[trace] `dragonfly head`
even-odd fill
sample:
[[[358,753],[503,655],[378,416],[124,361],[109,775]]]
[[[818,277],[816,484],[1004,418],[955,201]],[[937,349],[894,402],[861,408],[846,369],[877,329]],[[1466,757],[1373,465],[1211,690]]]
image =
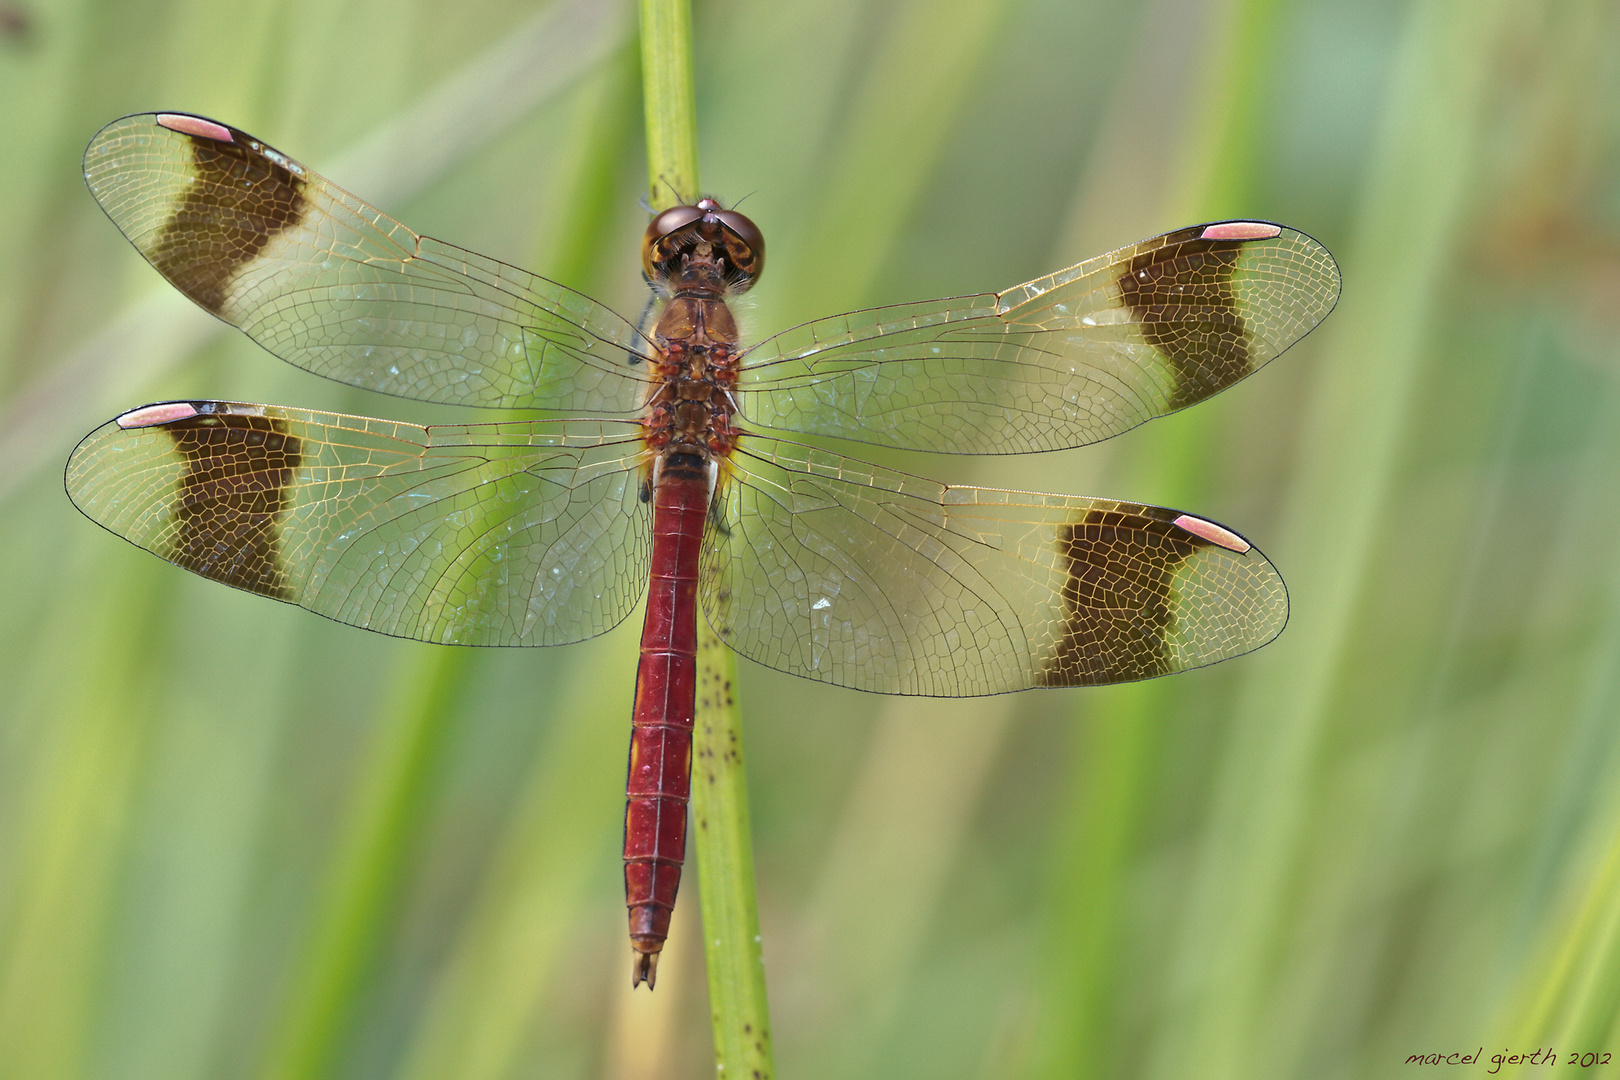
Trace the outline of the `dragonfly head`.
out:
[[[642,258],[645,275],[653,282],[667,281],[677,272],[683,259],[700,243],[707,243],[723,264],[726,284],[736,292],[747,291],[763,271],[765,248],[762,232],[750,219],[737,211],[724,209],[713,198],[702,198],[696,204],[672,207],[657,215],[649,225],[642,242]]]

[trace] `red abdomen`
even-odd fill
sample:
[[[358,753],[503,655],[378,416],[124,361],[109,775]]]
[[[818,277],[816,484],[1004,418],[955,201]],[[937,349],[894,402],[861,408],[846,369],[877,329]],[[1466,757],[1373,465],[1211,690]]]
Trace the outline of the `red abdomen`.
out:
[[[707,470],[696,456],[676,454],[668,456],[655,490],[649,595],[640,650],[629,757],[624,854],[629,931],[636,958],[632,985],[644,980],[651,986],[677,894],[685,848],[696,680],[696,595],[700,549],[708,502]]]

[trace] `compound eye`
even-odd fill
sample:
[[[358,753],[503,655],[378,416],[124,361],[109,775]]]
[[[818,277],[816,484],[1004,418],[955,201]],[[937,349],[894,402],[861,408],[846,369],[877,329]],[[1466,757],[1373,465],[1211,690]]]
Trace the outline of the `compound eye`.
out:
[[[725,240],[728,258],[736,269],[746,275],[750,284],[762,274],[765,257],[765,245],[762,232],[748,217],[736,211],[716,209],[707,215],[720,223],[726,231]]]
[[[677,206],[663,211],[652,220],[644,234],[642,244],[642,259],[644,270],[649,275],[654,274],[656,264],[663,260],[663,254],[658,250],[660,242],[666,237],[685,228],[705,217],[704,211],[696,206]]]

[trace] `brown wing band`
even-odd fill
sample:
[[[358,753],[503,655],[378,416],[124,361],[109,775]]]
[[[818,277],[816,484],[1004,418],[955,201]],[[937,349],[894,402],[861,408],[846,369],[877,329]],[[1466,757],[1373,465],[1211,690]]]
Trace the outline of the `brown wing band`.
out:
[[[254,415],[201,415],[165,425],[188,468],[180,484],[173,516],[177,528],[169,549],[159,554],[186,569],[245,590],[281,599],[292,599],[279,549],[281,523],[290,505],[290,489],[302,457],[302,445],[283,419]]]
[[[1251,352],[1246,327],[1238,308],[1231,278],[1243,246],[1241,241],[1202,239],[1196,229],[1185,231],[1188,237],[1136,256],[1118,282],[1121,299],[1136,318],[1145,340],[1164,354],[1175,373],[1176,383],[1167,404],[1176,410],[1204,399],[1249,374],[1251,367]]]
[[[306,212],[305,182],[287,159],[274,160],[246,135],[234,131],[235,141],[225,142],[187,132],[191,141],[195,182],[188,187],[145,255],[155,267],[189,298],[216,315],[222,315],[232,279],[278,234],[298,224]]]
[[[1180,566],[1210,542],[1165,521],[1120,511],[1092,509],[1078,522],[1060,527],[1056,546],[1069,574],[1063,586],[1064,630],[1056,652],[1040,678],[1039,686],[1085,686],[1152,678],[1172,671],[1165,638],[1174,620],[1171,598],[1173,577]]]

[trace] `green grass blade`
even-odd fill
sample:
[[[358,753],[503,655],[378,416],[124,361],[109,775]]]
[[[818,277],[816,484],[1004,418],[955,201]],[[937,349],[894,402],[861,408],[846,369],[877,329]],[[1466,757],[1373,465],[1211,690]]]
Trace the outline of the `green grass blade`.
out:
[[[735,656],[700,617],[698,693],[694,740],[692,823],[702,907],[705,955],[718,1075],[768,1078],[774,1075],[762,946],[757,906],[740,711],[737,706]]]
[[[1037,947],[1043,986],[1042,1016],[1031,1052],[1031,1075],[1065,1080],[1114,1076],[1122,1060],[1110,1055],[1119,1006],[1121,944],[1128,921],[1131,862],[1157,791],[1150,777],[1163,766],[1171,714],[1186,683],[1161,679],[1098,690],[1079,702],[1069,794],[1057,821],[1043,940]],[[1166,196],[1160,227],[1250,212],[1261,106],[1272,69],[1264,62],[1283,6],[1278,0],[1243,0],[1218,7],[1188,96],[1185,123],[1194,134],[1182,148],[1175,173],[1181,178]],[[1215,439],[1215,411],[1198,408],[1142,433],[1137,449],[1115,479],[1125,491],[1172,506],[1194,507],[1213,467],[1206,449]]]
[[[532,717],[543,729],[543,738],[466,923],[460,928],[445,972],[414,1031],[399,1074],[402,1080],[498,1080],[513,1074],[536,1037],[535,1017],[544,1015],[548,990],[562,978],[558,970],[584,912],[595,912],[612,880],[599,872],[622,827],[623,752],[619,747],[628,695],[624,682],[595,677],[597,671],[634,671],[636,639],[626,626],[603,638],[571,647],[570,670],[577,672]],[[637,124],[635,59],[629,41],[585,88],[571,144],[559,151],[570,164],[554,205],[570,208],[563,231],[535,261],[561,282],[583,285],[599,278],[610,253],[599,240],[615,219],[614,201]],[[622,920],[615,920],[614,957],[622,947]]]
[[[1620,708],[1620,673],[1613,661],[1620,652],[1620,575],[1610,566],[1602,614],[1587,649],[1585,676],[1555,800],[1548,809],[1538,845],[1539,864],[1528,878],[1526,922],[1538,928],[1540,952],[1531,952],[1491,1029],[1510,1036],[1512,1047],[1555,1047],[1569,1053],[1608,1048],[1620,1002],[1620,791],[1602,781],[1614,762],[1613,719]],[[1600,413],[1602,418],[1582,468],[1575,470],[1577,491],[1613,491],[1620,469],[1620,383],[1611,380]]]
[[[91,1052],[82,1035],[94,1025],[97,985],[114,919],[119,858],[138,799],[142,768],[158,716],[163,688],[152,675],[151,656],[162,649],[162,638],[150,630],[162,627],[171,610],[158,599],[156,569],[110,582],[100,574],[83,584],[102,600],[99,622],[88,630],[55,626],[51,644],[89,650],[109,664],[102,679],[80,681],[51,696],[49,688],[12,684],[24,707],[57,720],[40,731],[36,764],[12,824],[12,857],[0,934],[0,1061],[17,1074],[48,1080],[86,1075]]]
[[[386,931],[390,927],[402,892],[400,887],[440,760],[447,728],[477,655],[473,649],[427,648],[411,662],[383,703],[373,747],[364,766],[343,834],[331,854],[326,895],[318,909],[303,970],[296,980],[293,999],[263,1075],[274,1080],[311,1080],[332,1075]]]
[[[698,695],[693,748],[692,823],[703,919],[705,949],[717,1071],[724,1076],[768,1078],[774,1074],[752,855],[740,714],[737,704],[735,658],[702,617],[699,621]],[[642,49],[650,192],[654,207],[668,207],[676,197],[691,198],[699,189],[689,0],[643,0],[641,7]]]
[[[306,162],[380,208],[396,207],[419,194],[549,100],[556,98],[582,73],[601,61],[624,38],[623,20],[614,17],[615,7],[574,0],[548,9],[504,37],[422,96],[331,158],[305,158]],[[149,275],[146,295],[101,329],[88,334],[57,363],[0,401],[0,489],[1,501],[41,469],[55,468],[87,425],[120,411],[209,343],[227,335],[228,328],[199,309],[175,289]],[[279,133],[248,129],[299,157],[307,152]],[[246,126],[248,118],[223,114],[231,123]],[[73,198],[89,199],[80,183]]]
[[[1333,351],[1305,421],[1301,460],[1279,549],[1291,552],[1287,565],[1296,607],[1286,635],[1243,664],[1244,681],[1215,794],[1209,838],[1201,852],[1176,963],[1197,985],[1154,1074],[1227,1077],[1294,1074],[1301,1065],[1254,1059],[1254,1047],[1273,1046],[1280,1057],[1294,1045],[1278,1029],[1271,991],[1273,942],[1290,900],[1291,873],[1311,842],[1302,832],[1334,687],[1370,567],[1422,368],[1424,336],[1463,217],[1465,191],[1481,131],[1487,88],[1483,79],[1505,4],[1452,1],[1414,7],[1393,78],[1353,240],[1342,261],[1354,286],[1334,316]]]
[[[696,198],[699,189],[690,0],[643,0],[640,6],[642,70],[651,204],[663,208]]]
[[[985,63],[1011,4],[1006,0],[910,0],[882,11],[888,24],[861,47],[872,52],[851,74],[849,117],[825,134],[827,164],[810,200],[796,208],[798,245],[764,304],[789,305],[808,318],[870,302],[887,254],[918,207],[956,132],[972,105]]]
[[[622,737],[626,694],[622,681],[599,677],[598,672],[632,670],[635,637],[621,633],[582,646],[591,656],[534,718],[547,729],[468,917],[459,930],[449,961],[413,1031],[397,1076],[402,1080],[498,1080],[522,1073],[526,1055],[549,1034],[541,1020],[557,1010],[551,999],[567,980],[566,959],[583,926],[602,925],[609,950],[593,951],[591,963],[611,964],[616,976],[623,948],[623,918],[595,918],[614,886],[607,856],[620,836],[623,796],[614,792],[623,775]],[[625,993],[621,979],[611,979],[611,986]]]

